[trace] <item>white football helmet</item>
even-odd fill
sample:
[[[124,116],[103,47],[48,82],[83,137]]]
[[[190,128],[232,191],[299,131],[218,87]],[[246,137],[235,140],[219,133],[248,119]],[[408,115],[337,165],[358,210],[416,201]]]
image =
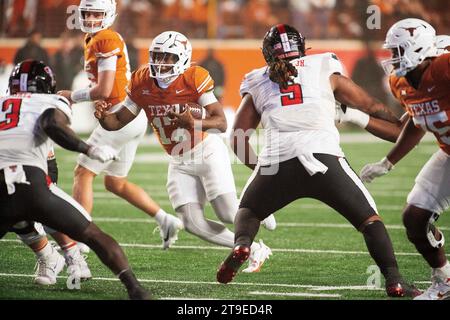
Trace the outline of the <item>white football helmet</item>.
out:
[[[450,47],[450,36],[446,35],[438,35],[437,37],[436,35],[436,40],[437,54],[439,55],[447,53],[449,53],[450,51],[446,48]]]
[[[78,8],[79,14],[79,18],[81,30],[86,33],[95,33],[105,29],[109,27],[113,24],[116,17],[116,0],[81,0],[80,4]],[[99,12],[103,13],[103,18],[94,20],[87,20],[83,17],[85,12]],[[99,27],[95,25],[100,24]]]
[[[160,34],[154,38],[149,49],[149,54],[150,76],[166,83],[168,83],[172,81],[190,67],[192,52],[192,47],[190,41],[181,33],[174,31],[167,31]]]
[[[389,75],[394,71],[397,76],[404,76],[410,71],[414,69],[428,57],[432,57],[437,55],[437,51],[435,43],[436,33],[434,28],[428,23],[422,20],[413,18],[409,18],[397,22],[388,30],[383,48],[392,50],[393,54],[392,58],[381,62],[385,72]]]

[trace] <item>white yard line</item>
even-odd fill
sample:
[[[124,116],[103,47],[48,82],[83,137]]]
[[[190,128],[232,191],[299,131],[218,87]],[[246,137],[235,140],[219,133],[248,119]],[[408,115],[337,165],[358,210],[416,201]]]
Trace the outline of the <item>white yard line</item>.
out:
[[[317,254],[339,254],[343,255],[347,254],[352,255],[368,255],[368,251],[355,251],[333,250],[304,249],[273,248],[270,249],[274,252],[304,253]],[[202,250],[214,250],[227,251],[231,249],[225,247],[211,246],[205,246],[183,245],[174,245],[170,248],[175,249]],[[139,248],[156,249],[161,249],[161,245],[142,244],[134,243],[130,244],[124,243],[118,243],[123,247]],[[419,256],[419,253],[403,252],[396,252],[396,255],[407,256]],[[20,243],[21,241],[17,239],[1,239],[0,242],[9,242]],[[24,245],[23,248],[27,248]]]
[[[279,296],[300,297],[307,297],[328,298],[338,298],[342,296],[339,294],[317,294],[301,292],[290,293],[284,292],[279,292],[259,291],[252,291],[248,293],[251,295],[258,295],[275,296]]]

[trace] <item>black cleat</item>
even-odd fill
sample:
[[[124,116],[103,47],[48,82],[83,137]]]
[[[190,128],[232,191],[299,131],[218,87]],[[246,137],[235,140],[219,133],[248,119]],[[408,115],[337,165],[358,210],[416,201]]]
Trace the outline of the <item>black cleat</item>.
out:
[[[147,290],[140,286],[138,286],[128,292],[128,293],[130,300],[153,300],[153,298],[151,294]]]
[[[226,284],[232,281],[237,272],[244,262],[249,258],[250,252],[250,248],[245,246],[236,246],[230,254],[220,266],[216,276],[218,282]]]
[[[411,297],[413,298],[423,293],[413,285],[403,282],[401,283],[395,283],[388,285],[386,285],[386,291],[388,296],[391,297]]]

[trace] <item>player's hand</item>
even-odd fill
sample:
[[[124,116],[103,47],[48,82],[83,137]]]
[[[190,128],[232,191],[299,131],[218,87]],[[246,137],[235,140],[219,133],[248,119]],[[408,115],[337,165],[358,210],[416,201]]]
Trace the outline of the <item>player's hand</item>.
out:
[[[108,114],[110,114],[109,110],[111,107],[111,103],[106,103],[108,102],[101,100],[97,100],[99,101],[95,101],[95,109],[94,114],[97,119],[100,120],[104,119]]]
[[[114,149],[107,145],[102,145],[104,146],[91,146],[88,151],[87,154],[91,159],[98,160],[102,162],[106,162],[112,160],[120,160],[120,159],[117,153]]]
[[[168,116],[176,126],[187,129],[191,129],[194,128],[194,119],[190,111],[190,107],[186,103],[186,109],[181,113],[177,113],[172,110],[168,111]]]
[[[360,175],[361,180],[364,182],[371,183],[374,178],[379,177],[386,174],[395,167],[394,166],[386,157],[379,161],[380,162],[365,165],[362,169]]]
[[[62,96],[69,100],[69,101],[72,105],[73,101],[71,99],[71,97],[72,91],[68,90],[60,90],[62,91],[58,91],[57,94]]]

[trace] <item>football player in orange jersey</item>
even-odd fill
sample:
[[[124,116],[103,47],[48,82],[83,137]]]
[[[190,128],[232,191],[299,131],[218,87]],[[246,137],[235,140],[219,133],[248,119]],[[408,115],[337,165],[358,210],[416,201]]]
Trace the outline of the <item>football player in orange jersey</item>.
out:
[[[234,244],[234,233],[223,224],[204,218],[204,207],[206,199],[210,202],[218,218],[224,223],[233,223],[238,207],[238,201],[227,147],[218,135],[207,131],[225,132],[227,125],[222,106],[217,100],[213,92],[214,82],[207,70],[198,66],[191,66],[192,47],[188,39],[180,33],[173,31],[166,31],[155,37],[150,47],[150,63],[141,67],[133,73],[127,90],[128,94],[124,102],[124,107],[115,113],[107,112],[107,102],[97,102],[95,115],[106,130],[118,130],[125,126],[144,110],[159,139],[161,145],[171,157],[169,165],[167,186],[170,200],[174,209],[182,219],[186,231],[210,242],[232,248]],[[258,272],[263,262],[270,256],[271,250],[261,241],[252,243],[250,262],[246,272]],[[206,110],[210,117],[195,121],[188,108],[184,113],[175,113],[174,108],[189,102],[195,102]]]
[[[73,196],[89,213],[93,209],[93,180],[100,172],[105,174],[104,183],[107,190],[117,195],[156,219],[159,226],[164,249],[169,248],[172,243],[176,241],[178,232],[182,227],[181,220],[172,215],[166,213],[158,204],[154,202],[140,186],[134,184],[126,179],[133,162],[138,145],[147,128],[147,119],[143,111],[130,124],[116,132],[108,132],[98,125],[89,138],[89,143],[96,145],[111,145],[118,151],[120,159],[104,163],[89,158],[81,154],[78,159],[78,164],[75,170],[73,190]],[[105,100],[114,108],[121,105],[126,95],[125,89],[131,74],[127,50],[124,40],[117,32],[109,29],[116,17],[116,0],[82,0],[79,6],[81,29],[86,33],[85,42],[85,70],[92,83],[91,87],[72,92],[68,91],[58,92],[74,102]]]
[[[393,58],[384,61],[383,65],[390,75],[389,81],[393,94],[402,104],[410,117],[394,147],[380,162],[366,165],[361,172],[361,179],[368,182],[389,172],[407,154],[416,146],[427,130],[435,135],[440,148],[429,160],[416,178],[414,186],[407,199],[407,205],[403,213],[403,221],[406,228],[408,238],[432,268],[432,286],[416,299],[427,300],[450,299],[450,264],[445,255],[443,234],[433,224],[442,212],[450,206],[450,119],[450,53],[438,54],[435,41],[436,35],[434,28],[425,21],[410,18],[399,21],[391,27],[387,34],[384,47],[392,51]]]

